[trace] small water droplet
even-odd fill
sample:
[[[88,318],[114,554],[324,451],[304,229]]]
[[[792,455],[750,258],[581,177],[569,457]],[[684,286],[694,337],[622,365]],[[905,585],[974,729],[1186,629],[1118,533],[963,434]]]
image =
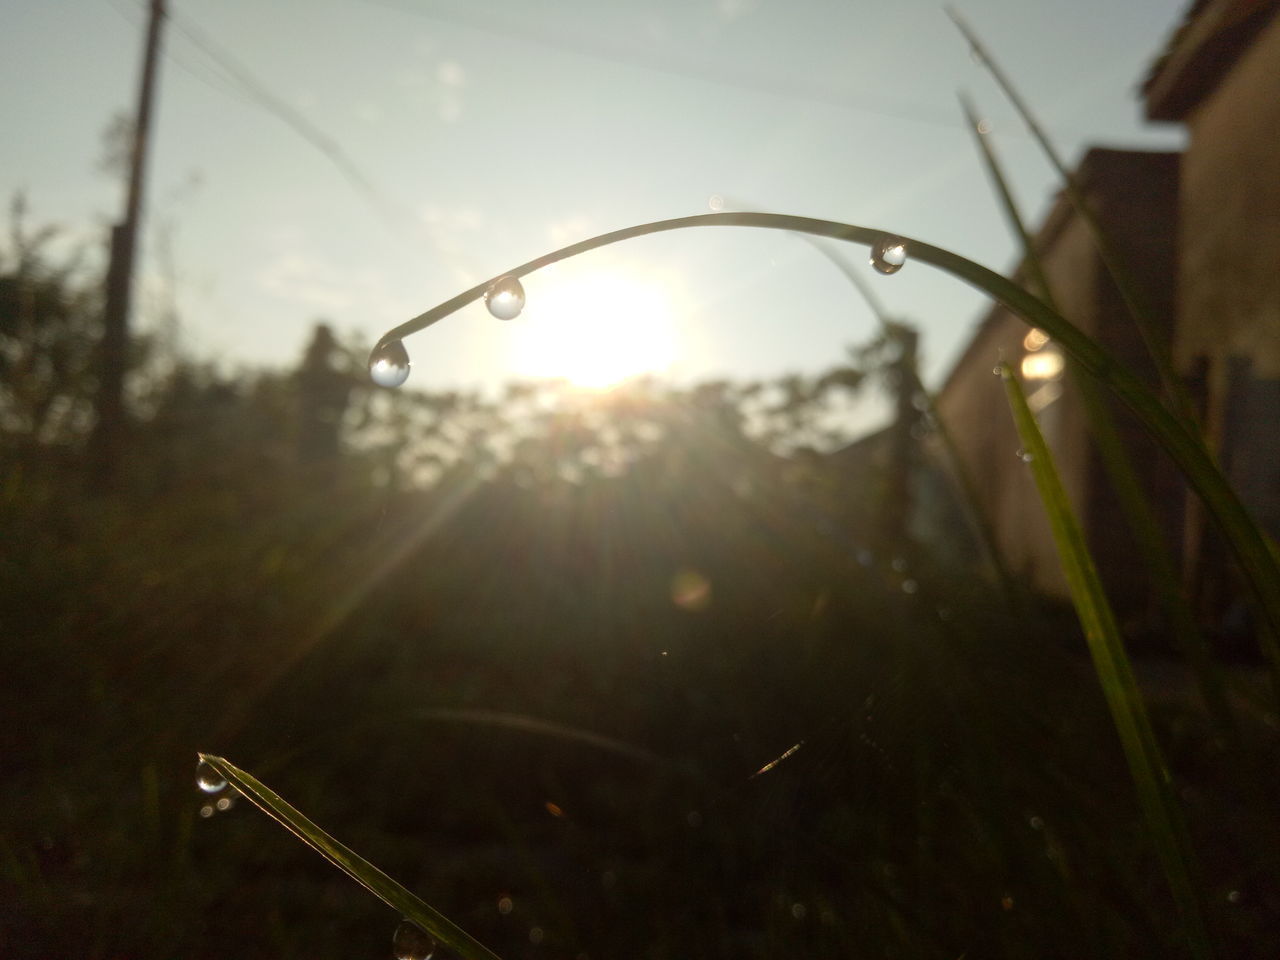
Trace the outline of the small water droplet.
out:
[[[485,294],[485,303],[491,315],[500,320],[511,320],[519,315],[525,304],[525,293],[519,279],[513,276],[508,275],[495,280],[489,287]]]
[[[437,943],[427,932],[410,920],[403,920],[397,927],[393,937],[393,955],[399,960],[429,960],[435,951]]]
[[[992,130],[992,125],[990,121],[986,119],[980,119],[976,125],[977,134],[984,136],[990,134]]]
[[[392,340],[377,346],[372,352],[369,359],[369,371],[371,379],[380,386],[394,388],[401,386],[409,376],[411,364],[407,351],[401,340]]]
[[[206,793],[217,793],[226,787],[227,783],[224,777],[208,762],[202,760],[197,764],[196,777],[197,786]]]
[[[199,810],[199,815],[203,818],[207,819],[213,816],[215,812],[215,807],[211,804],[203,804]]]
[[[545,937],[545,933],[542,928],[534,926],[536,927],[531,928],[528,935],[531,943],[536,945],[542,943]]]
[[[497,908],[499,913],[504,916],[509,915],[512,911],[514,906],[512,898],[508,896],[501,896],[497,902]]]
[[[913,579],[906,579],[901,584],[901,591],[907,594],[915,594],[918,590],[918,582]]]
[[[898,272],[905,263],[907,256],[906,241],[896,236],[886,235],[880,238],[872,248],[870,260],[871,266],[879,272],[888,275]]]
[[[725,201],[722,195],[714,194],[708,198],[708,208],[713,212],[722,212],[725,207]]]
[[[1029,824],[1033,830],[1041,830],[1044,826],[1044,819],[1038,816],[1032,816],[1029,820]]]
[[[1023,448],[1019,448],[1015,453],[1018,459],[1025,463],[1033,462],[1034,458],[1034,453]]]
[[[1240,902],[1242,895],[1239,890],[1231,890],[1226,897],[1227,901],[1233,904]]]
[[[792,917],[796,920],[804,920],[807,914],[807,909],[805,904],[798,902],[791,904],[790,912]]]
[[[225,812],[231,809],[234,804],[234,798],[229,796],[222,796],[215,803],[216,809],[220,812]]]

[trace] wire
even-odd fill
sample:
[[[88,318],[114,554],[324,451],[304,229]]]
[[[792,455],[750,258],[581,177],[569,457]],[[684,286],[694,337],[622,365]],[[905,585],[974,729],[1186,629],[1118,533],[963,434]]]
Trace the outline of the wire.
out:
[[[165,54],[186,72],[227,96],[242,103],[255,105],[276,117],[329,159],[353,188],[363,195],[381,219],[397,232],[403,223],[395,214],[396,207],[373,184],[335,139],[325,133],[282,98],[275,94],[227,49],[216,42],[188,16],[171,9],[166,15],[180,36],[206,58],[207,62],[198,68],[167,49]],[[135,26],[139,25],[143,0],[130,4],[117,0],[106,0],[114,9]]]
[[[394,208],[334,139],[322,131],[298,111],[272,92],[226,49],[212,40],[208,34],[186,15],[171,12],[169,16],[175,28],[192,44],[217,65],[234,84],[256,104],[282,121],[330,160],[354,188],[361,192],[385,221],[392,226],[397,225]]]

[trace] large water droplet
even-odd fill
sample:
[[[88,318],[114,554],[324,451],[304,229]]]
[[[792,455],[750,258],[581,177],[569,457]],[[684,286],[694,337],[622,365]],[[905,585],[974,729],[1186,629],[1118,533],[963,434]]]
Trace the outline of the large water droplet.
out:
[[[511,320],[519,315],[525,303],[525,294],[519,279],[509,275],[500,278],[492,283],[485,294],[486,305],[491,315],[502,320]]]
[[[397,960],[430,960],[437,946],[434,939],[420,927],[408,920],[403,920],[396,929],[393,939],[393,953]]]
[[[217,793],[226,787],[227,781],[212,765],[202,760],[197,764],[196,781],[199,788],[206,793]]]
[[[411,365],[407,351],[401,340],[392,340],[377,346],[372,352],[369,359],[369,371],[371,379],[378,385],[389,388],[400,387],[408,378]]]
[[[886,275],[895,273],[903,267],[907,257],[906,241],[901,238],[889,235],[885,235],[878,240],[871,250],[870,264],[879,272]]]

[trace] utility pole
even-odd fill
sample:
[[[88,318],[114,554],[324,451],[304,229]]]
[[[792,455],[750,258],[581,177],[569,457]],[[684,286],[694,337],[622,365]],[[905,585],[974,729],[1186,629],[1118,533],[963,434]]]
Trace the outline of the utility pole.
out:
[[[130,339],[129,330],[132,284],[149,143],[149,138],[162,24],[166,15],[164,0],[151,0],[137,110],[133,133],[128,185],[123,220],[112,228],[98,366],[99,377],[95,424],[90,438],[91,482],[95,490],[101,491],[113,485],[124,450],[127,430],[127,415],[123,394]]]

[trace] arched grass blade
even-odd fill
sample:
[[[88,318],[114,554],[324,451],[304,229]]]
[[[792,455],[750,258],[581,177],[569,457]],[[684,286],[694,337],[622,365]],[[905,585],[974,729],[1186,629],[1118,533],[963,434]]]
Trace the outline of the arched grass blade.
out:
[[[497,956],[444,916],[379,869],[330,836],[257,779],[222,758],[201,753],[199,759],[211,766],[253,803],[326,859],[382,900],[405,918],[415,923],[463,960],[500,960]]]
[[[1029,465],[1048,519],[1074,604],[1133,778],[1139,803],[1181,916],[1186,940],[1194,956],[1203,960],[1212,955],[1196,885],[1192,878],[1190,840],[1170,786],[1170,778],[1153,731],[1115,621],[1081,529],[1068,500],[1050,452],[1011,368],[1002,362],[1000,370],[1022,447],[1031,457]]]
[[[1259,637],[1275,677],[1280,675],[1280,560],[1188,423],[1170,413],[1156,395],[1128,368],[1099,343],[1015,282],[949,250],[895,234],[905,246],[910,260],[927,263],[983,291],[1034,326],[1042,328],[1081,367],[1129,407],[1173,459],[1213,515],[1237,557],[1265,621]],[[663,232],[699,227],[728,226],[784,230],[872,246],[891,232],[846,223],[787,215],[756,213],[720,213],[650,222],[616,230],[554,250],[498,275],[521,278],[545,266],[622,241]],[[385,333],[374,348],[393,340],[404,339],[483,297],[491,280],[458,294]]]

